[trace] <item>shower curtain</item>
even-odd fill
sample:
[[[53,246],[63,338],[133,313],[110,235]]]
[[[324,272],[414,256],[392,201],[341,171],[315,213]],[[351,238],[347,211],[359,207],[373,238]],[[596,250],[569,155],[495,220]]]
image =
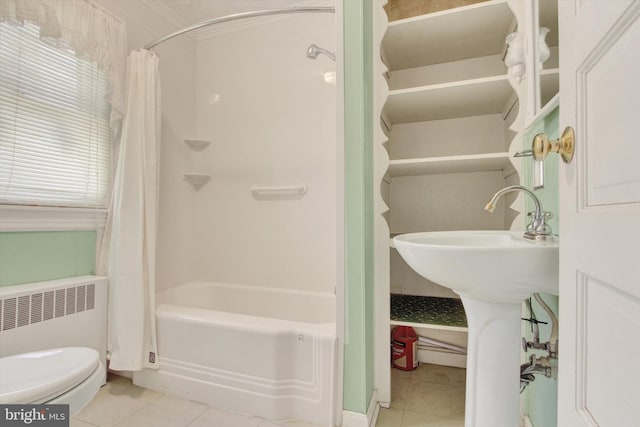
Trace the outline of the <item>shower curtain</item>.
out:
[[[145,368],[157,368],[157,348],[155,328],[155,265],[160,153],[160,93],[157,55],[148,50],[132,51],[127,61],[126,113],[123,123],[114,183],[110,214],[103,245],[101,267],[107,269],[109,280],[109,300],[108,345],[111,369],[136,371]]]

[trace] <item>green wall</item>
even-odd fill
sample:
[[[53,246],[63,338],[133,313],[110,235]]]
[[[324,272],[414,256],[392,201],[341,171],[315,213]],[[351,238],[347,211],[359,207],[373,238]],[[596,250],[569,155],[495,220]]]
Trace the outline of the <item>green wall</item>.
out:
[[[534,427],[557,427],[557,380],[547,378],[542,375],[536,375],[536,380],[525,389],[524,404],[524,412],[529,415]],[[534,191],[540,200],[544,210],[552,212],[554,216],[549,222],[554,234],[559,234],[558,221],[559,204],[558,187],[559,182],[558,171],[559,156],[551,152],[545,161],[545,178],[544,188]],[[531,149],[531,142],[536,134],[543,132],[551,139],[556,139],[559,134],[559,108],[556,108],[544,117],[544,119],[524,135],[524,149]],[[533,305],[536,316],[539,320],[549,322],[547,325],[540,325],[540,341],[548,341],[550,335],[550,319],[534,299]],[[558,315],[558,296],[543,294],[541,296],[554,312]],[[527,167],[524,172],[523,182],[526,187],[531,188],[531,162],[526,162]],[[533,203],[527,198],[526,205],[527,211],[533,210]],[[533,339],[529,327],[526,335],[528,340]],[[536,354],[543,356],[547,353],[537,351]]]
[[[544,210],[552,212],[554,216],[549,222],[554,233],[558,235],[558,211],[559,207],[558,192],[558,180],[560,156],[554,153],[550,153],[544,162],[544,189],[533,190],[540,200]],[[539,122],[528,131],[524,137],[524,149],[531,149],[531,142],[536,134],[540,133],[544,133],[551,139],[557,139],[559,135],[559,107],[556,107]],[[532,161],[527,161],[525,167],[523,181],[528,188],[532,187],[531,171]],[[526,197],[526,206],[528,211],[533,210],[533,204],[530,198]]]
[[[96,231],[41,231],[37,232],[0,232],[0,286],[5,286],[91,274],[95,274],[96,244]]]
[[[373,153],[372,140],[373,131],[372,72],[373,62],[372,39],[373,5],[370,0],[348,0],[344,3],[344,62],[345,82],[344,95],[345,151],[345,312],[344,385],[343,409],[350,411],[365,414],[374,389],[373,302]]]

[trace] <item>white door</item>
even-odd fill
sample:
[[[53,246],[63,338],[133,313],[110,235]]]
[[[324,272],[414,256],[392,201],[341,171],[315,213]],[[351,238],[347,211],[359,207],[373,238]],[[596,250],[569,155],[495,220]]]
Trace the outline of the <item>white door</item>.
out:
[[[576,134],[576,156],[570,164],[560,166],[560,315],[558,427],[590,426],[617,427],[640,426],[640,0],[559,0],[561,74],[560,91],[560,125],[574,127]]]

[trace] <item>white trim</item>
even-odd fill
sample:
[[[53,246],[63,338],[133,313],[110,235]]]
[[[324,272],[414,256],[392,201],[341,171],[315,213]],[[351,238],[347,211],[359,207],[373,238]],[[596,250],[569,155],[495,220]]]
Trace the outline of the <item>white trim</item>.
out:
[[[388,19],[383,7],[387,0],[376,0],[373,5],[373,36],[372,51],[373,63],[373,108],[376,115],[382,117],[381,123],[375,120],[373,128],[374,150],[374,161],[373,184],[378,190],[374,196],[374,242],[373,246],[375,263],[374,274],[374,326],[374,348],[373,352],[374,364],[374,386],[378,393],[379,404],[388,408],[391,401],[391,382],[389,344],[390,344],[389,328],[390,310],[389,298],[390,290],[390,259],[389,238],[390,234],[389,225],[384,215],[389,212],[389,207],[384,199],[381,187],[386,180],[391,181],[389,173],[389,155],[388,150],[385,146],[389,140],[390,121],[384,109],[388,96],[389,89],[385,76],[389,71],[382,59],[382,41],[388,26]]]
[[[342,423],[342,427],[368,427],[369,425],[367,421],[367,415],[349,411],[343,411],[343,415],[342,417],[343,421]]]
[[[48,207],[0,205],[0,232],[7,231],[51,231],[74,230],[95,230],[105,227],[108,209]]]
[[[524,427],[534,427],[534,426],[530,418],[527,414],[523,414],[521,418],[521,426]]]
[[[363,414],[350,411],[343,411],[343,417],[342,427],[375,427],[380,407],[377,396],[378,394],[376,389],[374,391],[369,404],[367,414]]]
[[[346,299],[345,280],[345,220],[344,187],[345,182],[344,163],[345,149],[344,126],[344,55],[343,46],[344,42],[343,15],[343,0],[335,0],[336,74],[337,82],[336,87],[336,149],[335,154],[337,163],[335,188],[336,196],[336,208],[335,215],[337,240],[335,248],[336,254],[336,286],[335,290],[336,298],[336,334],[338,338],[336,346],[336,376],[334,392],[335,401],[333,414],[336,427],[342,425],[342,410],[344,383],[344,362],[346,325],[345,312]]]

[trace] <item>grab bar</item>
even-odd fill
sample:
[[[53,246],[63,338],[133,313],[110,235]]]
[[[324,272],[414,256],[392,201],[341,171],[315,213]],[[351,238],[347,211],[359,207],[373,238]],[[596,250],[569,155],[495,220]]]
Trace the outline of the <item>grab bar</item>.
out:
[[[302,195],[306,194],[308,190],[308,186],[304,184],[293,186],[251,186],[250,191],[252,196],[269,196]]]

